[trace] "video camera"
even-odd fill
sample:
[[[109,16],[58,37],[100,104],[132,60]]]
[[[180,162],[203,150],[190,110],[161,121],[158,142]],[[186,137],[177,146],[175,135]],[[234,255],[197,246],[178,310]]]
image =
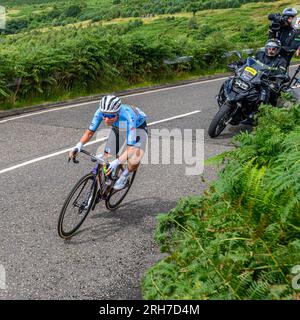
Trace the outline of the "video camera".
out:
[[[279,13],[275,13],[277,14],[269,14],[268,17],[269,20],[272,21],[270,28],[274,33],[278,32],[281,28],[282,27],[286,25],[289,17],[285,15],[283,16]]]

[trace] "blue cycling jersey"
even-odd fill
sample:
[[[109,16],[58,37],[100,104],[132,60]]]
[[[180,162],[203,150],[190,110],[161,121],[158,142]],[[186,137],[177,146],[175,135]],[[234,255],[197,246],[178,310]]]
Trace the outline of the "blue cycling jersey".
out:
[[[126,130],[127,144],[130,145],[135,145],[136,141],[136,129],[143,125],[147,117],[145,113],[138,108],[133,109],[130,105],[121,104],[120,114],[118,120],[113,123],[113,127],[115,127],[119,129]],[[103,119],[103,113],[98,109],[95,113],[91,123],[88,129],[95,132],[97,130]]]

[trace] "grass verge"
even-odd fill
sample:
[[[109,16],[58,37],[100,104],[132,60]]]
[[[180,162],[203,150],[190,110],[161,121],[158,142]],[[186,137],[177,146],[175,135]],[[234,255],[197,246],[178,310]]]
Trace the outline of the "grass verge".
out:
[[[268,106],[261,106],[257,126],[252,133],[243,133],[234,138],[236,149],[216,158],[226,166],[219,173],[219,177],[203,195],[182,199],[175,208],[168,213],[158,215],[158,222],[155,238],[162,251],[168,256],[148,270],[142,282],[143,298],[151,299],[300,299],[299,274],[294,274],[296,266],[300,264],[300,123],[300,105],[294,104],[288,108],[275,108]]]

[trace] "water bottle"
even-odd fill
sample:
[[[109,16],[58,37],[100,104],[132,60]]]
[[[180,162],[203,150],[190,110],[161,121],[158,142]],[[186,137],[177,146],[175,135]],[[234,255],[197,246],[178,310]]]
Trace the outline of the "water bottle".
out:
[[[105,183],[107,186],[111,185],[112,181],[110,178],[110,175],[107,176],[106,174],[109,168],[109,163],[105,163],[103,166],[103,171]]]

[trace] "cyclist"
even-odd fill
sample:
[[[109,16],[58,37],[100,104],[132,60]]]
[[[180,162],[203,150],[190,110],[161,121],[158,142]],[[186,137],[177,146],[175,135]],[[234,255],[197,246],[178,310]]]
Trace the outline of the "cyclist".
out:
[[[113,95],[107,95],[100,100],[99,107],[95,113],[88,130],[86,130],[78,143],[71,150],[68,157],[73,159],[82,148],[93,136],[102,121],[108,126],[112,128],[104,150],[104,156],[108,158],[110,156],[114,156],[117,158],[110,162],[106,175],[114,174],[118,166],[128,161],[128,165],[114,185],[114,190],[120,190],[126,187],[130,173],[136,171],[144,154],[146,146],[148,134],[147,123],[146,121],[147,117],[145,113],[139,109],[122,103],[120,99]],[[126,140],[127,146],[123,153],[119,156],[120,147]]]

